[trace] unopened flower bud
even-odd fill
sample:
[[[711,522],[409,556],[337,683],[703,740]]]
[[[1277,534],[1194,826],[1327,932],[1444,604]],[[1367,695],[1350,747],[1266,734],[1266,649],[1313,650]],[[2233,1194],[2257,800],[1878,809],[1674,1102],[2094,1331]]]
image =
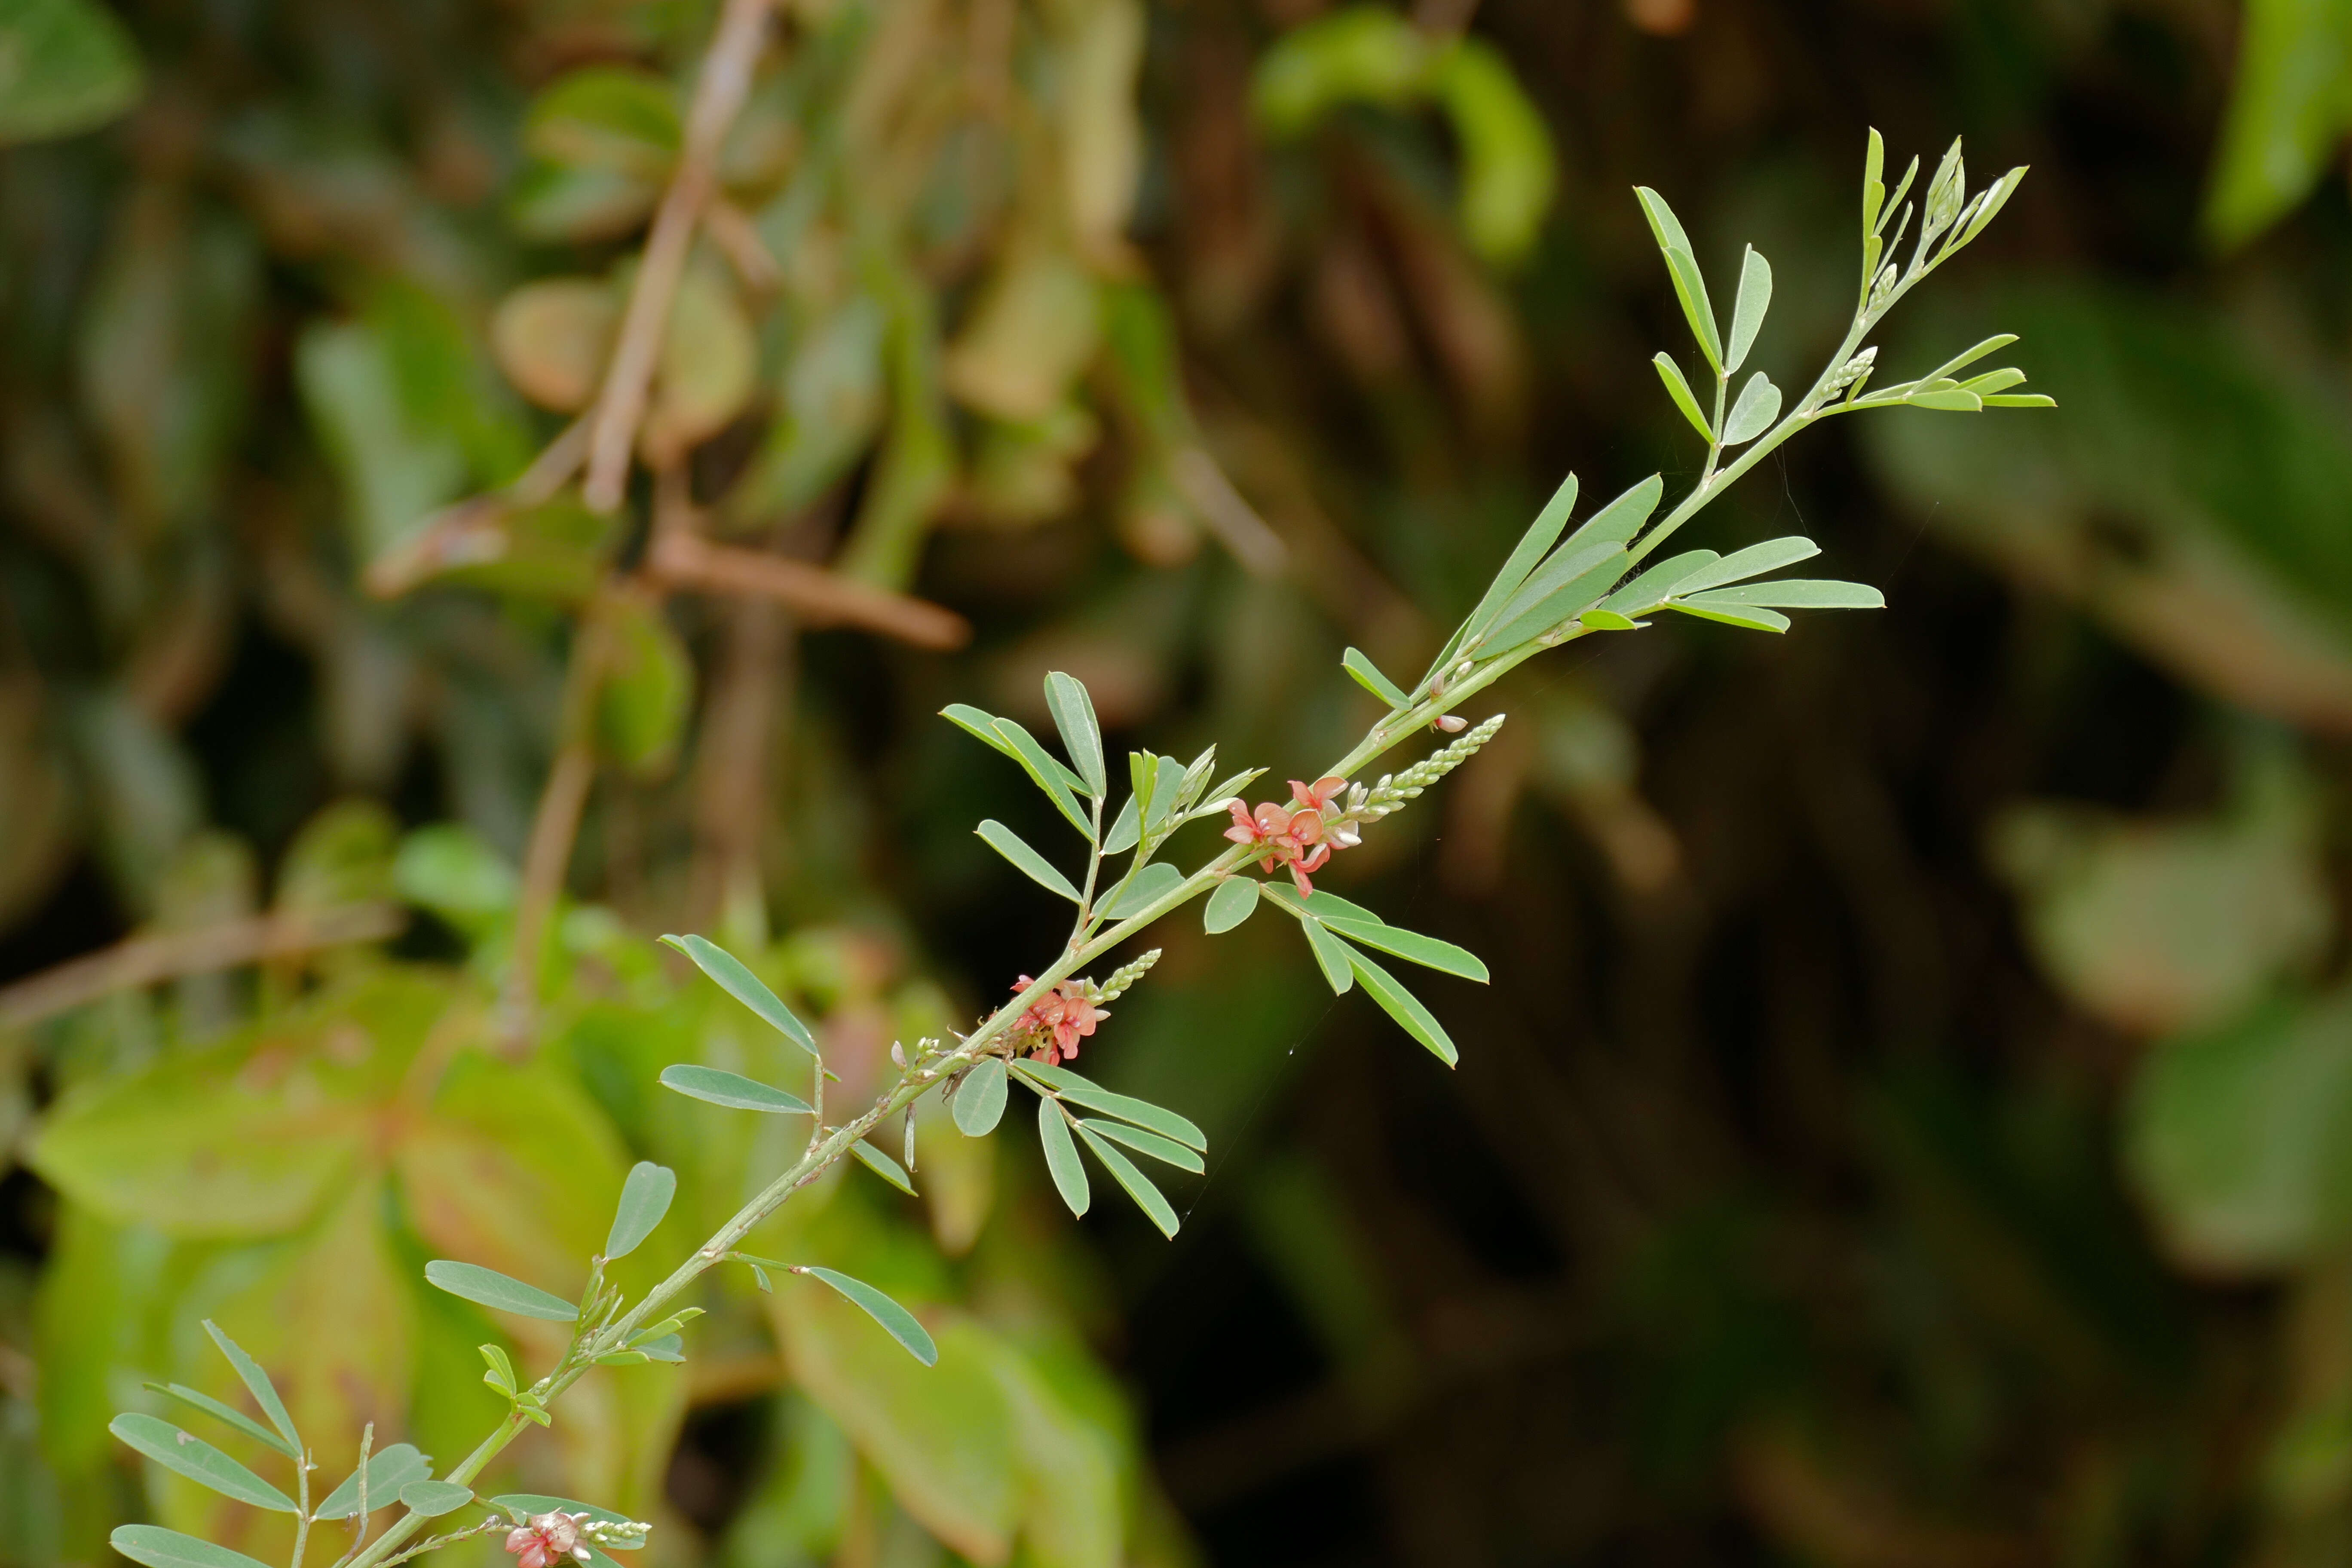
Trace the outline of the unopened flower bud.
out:
[[[1438,717],[1434,721],[1434,728],[1448,733],[1457,733],[1467,728],[1467,720],[1458,715],[1448,714]]]

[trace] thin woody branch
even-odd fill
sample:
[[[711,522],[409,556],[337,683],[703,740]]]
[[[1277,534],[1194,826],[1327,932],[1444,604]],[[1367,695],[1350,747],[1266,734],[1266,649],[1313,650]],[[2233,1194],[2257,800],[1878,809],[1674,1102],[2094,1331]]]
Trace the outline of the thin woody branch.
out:
[[[583,499],[593,510],[608,512],[619,506],[672,300],[688,258],[696,228],[717,185],[717,163],[723,140],[743,105],[765,35],[771,0],[727,0],[689,110],[679,162],[656,216],[600,396],[592,413]]]
[[[287,912],[251,917],[186,932],[137,937],[54,967],[0,990],[0,1029],[24,1027],[122,990],[338,947],[384,940],[397,934],[406,924],[405,911],[390,902],[368,902],[310,912]]]

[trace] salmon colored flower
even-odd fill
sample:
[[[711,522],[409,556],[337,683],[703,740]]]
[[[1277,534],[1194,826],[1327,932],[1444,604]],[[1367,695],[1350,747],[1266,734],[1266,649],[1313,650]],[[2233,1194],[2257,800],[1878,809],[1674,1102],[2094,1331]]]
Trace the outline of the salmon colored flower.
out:
[[[530,1517],[528,1524],[509,1531],[505,1541],[505,1550],[518,1558],[517,1568],[549,1568],[568,1557],[582,1563],[590,1561],[592,1553],[580,1539],[580,1525],[591,1516],[585,1513],[568,1515],[556,1510]]]
[[[1269,874],[1279,867],[1287,867],[1302,897],[1312,897],[1309,875],[1327,862],[1335,847],[1351,847],[1360,840],[1349,824],[1328,825],[1328,816],[1337,814],[1339,795],[1349,787],[1346,779],[1333,775],[1308,784],[1291,780],[1294,798],[1289,805],[1263,802],[1252,814],[1239,799],[1229,803],[1234,824],[1223,835],[1228,840],[1261,850],[1259,868]]]
[[[1110,1016],[1088,997],[1085,982],[1076,980],[1062,982],[1052,993],[1025,1010],[1017,1026],[1033,1032],[1037,1042],[1030,1053],[1034,1058],[1055,1066],[1079,1054],[1078,1039],[1092,1037],[1099,1021]],[[1018,994],[1034,984],[1031,976],[1019,976],[1012,988]]]

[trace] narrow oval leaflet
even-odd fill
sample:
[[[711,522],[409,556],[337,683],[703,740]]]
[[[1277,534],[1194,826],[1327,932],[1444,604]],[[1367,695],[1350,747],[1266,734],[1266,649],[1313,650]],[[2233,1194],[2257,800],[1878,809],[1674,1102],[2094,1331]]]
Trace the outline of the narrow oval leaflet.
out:
[[[1099,722],[1086,687],[1075,678],[1060,671],[1051,671],[1045,679],[1045,693],[1048,709],[1076,770],[1097,800],[1104,797],[1108,787]]]
[[[953,1097],[952,1116],[960,1131],[969,1137],[982,1137],[992,1131],[1001,1119],[1008,1096],[1008,1075],[1003,1058],[992,1056],[982,1058],[967,1072]]]
[[[666,1215],[673,1201],[677,1184],[674,1171],[651,1162],[641,1162],[632,1168],[625,1183],[603,1255],[608,1261],[624,1258],[635,1251]]]
[[[1181,1227],[1180,1219],[1162,1194],[1130,1161],[1082,1121],[1076,1130],[1089,1149],[1112,1174],[1117,1182],[1166,1237],[1172,1238]]]
[[[1083,1217],[1090,1204],[1090,1188],[1071,1134],[1067,1117],[1051,1097],[1041,1097],[1038,1107],[1038,1127],[1041,1145],[1054,1185],[1074,1216]]]
[[[1483,984],[1490,980],[1488,968],[1475,954],[1451,943],[1376,921],[1366,921],[1334,916],[1326,922],[1330,930],[1354,942],[1433,969]]]
[[[896,1159],[867,1142],[861,1140],[851,1145],[850,1152],[860,1162],[898,1190],[909,1196],[918,1195],[907,1171]]]
[[[780,1114],[813,1114],[813,1107],[793,1094],[730,1071],[693,1064],[676,1064],[663,1069],[657,1079],[664,1087],[688,1097],[725,1107]]]
[[[1158,1134],[1111,1120],[1080,1119],[1080,1127],[1153,1158],[1196,1174],[1205,1173],[1205,1164],[1201,1155],[1191,1148]]]
[[[796,1267],[793,1272],[817,1279],[864,1310],[924,1366],[936,1366],[939,1352],[933,1338],[911,1312],[886,1294],[858,1279],[830,1268],[813,1265]]]
[[[813,1057],[819,1054],[813,1034],[771,989],[732,954],[698,935],[665,935],[658,940],[688,957],[716,984]]]
[[[299,1451],[302,1442],[281,1399],[264,1369],[209,1318],[202,1325],[219,1351],[228,1361],[274,1429]]]
[[[1458,1063],[1458,1052],[1441,1025],[1424,1005],[1382,968],[1360,952],[1352,952],[1350,958],[1365,989],[1405,1031],[1451,1068]]]
[[[411,1483],[401,1489],[397,1498],[401,1504],[421,1516],[430,1518],[446,1514],[473,1501],[475,1495],[469,1488],[452,1481],[428,1479]]]
[[[578,1317],[576,1305],[551,1293],[482,1266],[439,1258],[425,1265],[425,1275],[429,1283],[445,1291],[488,1308],[547,1321],[574,1321]]]
[[[1201,1130],[1184,1117],[1150,1102],[1109,1091],[1071,1070],[1034,1061],[1024,1060],[1013,1063],[1013,1071],[1034,1084],[1049,1088],[1071,1103],[1108,1114],[1153,1131],[1204,1152],[1208,1142]]]
[[[1347,944],[1332,934],[1320,920],[1310,918],[1301,921],[1301,926],[1319,969],[1335,994],[1343,994],[1354,985],[1354,974]]]
[[[984,819],[974,828],[975,834],[1035,883],[1076,905],[1082,900],[1077,887],[1010,828],[993,819]]]
[[[255,1558],[210,1542],[158,1526],[132,1524],[116,1527],[109,1537],[110,1545],[123,1556],[148,1568],[270,1568]]]
[[[1186,879],[1177,867],[1161,861],[1145,867],[1123,890],[1119,892],[1106,912],[1113,921],[1132,918],[1182,885]]]
[[[200,1392],[176,1384],[169,1384],[148,1382],[143,1386],[212,1416],[289,1458],[299,1458],[299,1450],[277,1434],[238,1411]]]
[[[272,1512],[299,1513],[297,1501],[224,1452],[157,1417],[138,1414],[117,1415],[108,1428],[119,1440],[166,1468],[240,1502]]]

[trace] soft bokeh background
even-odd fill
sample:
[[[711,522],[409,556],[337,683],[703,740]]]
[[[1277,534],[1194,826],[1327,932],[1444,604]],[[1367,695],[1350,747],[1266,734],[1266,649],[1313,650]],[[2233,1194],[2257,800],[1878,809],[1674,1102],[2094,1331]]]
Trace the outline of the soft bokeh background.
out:
[[[1683,331],[1629,186],[1667,193],[1724,297],[1747,240],[1780,279],[1757,363],[1801,385],[1849,308],[1862,141],[2034,173],[1990,233],[1890,323],[1885,360],[1907,367],[2004,329],[2056,414],[1879,414],[1805,436],[1694,525],[1712,547],[1802,531],[1890,609],[1803,618],[1784,639],[1694,624],[1591,639],[1497,688],[1503,740],[1333,870],[1328,886],[1486,955],[1496,982],[1423,988],[1464,1049],[1450,1075],[1356,995],[1334,1001],[1270,919],[1211,941],[1189,913],[1078,1065],[1203,1124],[1211,1172],[1168,1184],[1187,1223],[1172,1245],[1113,1203],[1069,1224],[1024,1139],[925,1128],[919,1204],[853,1173],[793,1206],[760,1247],[837,1261],[923,1306],[950,1353],[930,1375],[828,1303],[721,1283],[688,1365],[601,1375],[506,1475],[656,1519],[659,1564],[1308,1563],[2322,1564],[2352,1551],[2352,994],[2342,989],[2352,692],[2352,5],[2307,0],[1442,0],[1343,15],[1313,0],[793,0],[782,5],[664,350],[650,453],[719,546],[820,563],[970,617],[961,651],[816,625],[838,588],[786,603],[643,571],[647,489],[611,525],[573,503],[439,514],[514,477],[592,386],[716,11],[701,0],[8,0],[0,37],[0,979],[136,938],[148,957],[352,918],[364,941],[152,984],[124,958],[85,990],[0,993],[0,1564],[100,1563],[112,1523],[154,1518],[282,1556],[265,1523],[140,1470],[103,1429],[154,1378],[229,1392],[195,1321],[214,1315],[273,1366],[331,1475],[367,1420],[451,1462],[499,1413],[471,1347],[506,1331],[417,1279],[442,1254],[572,1289],[632,1158],[680,1168],[680,1210],[632,1264],[648,1279],[785,1157],[776,1132],[652,1089],[668,1060],[782,1073],[772,1042],[648,944],[663,930],[711,931],[815,1016],[853,1091],[899,1039],[975,1017],[1058,942],[1055,906],[969,834],[982,815],[1056,844],[1052,815],[1005,764],[931,715],[961,700],[1042,723],[1044,669],[1080,674],[1118,743],[1308,774],[1370,716],[1339,650],[1417,668],[1564,470],[1598,496],[1699,458],[1644,362]],[[534,1016],[519,1051],[496,1002],[541,786],[560,751],[593,773]]]

